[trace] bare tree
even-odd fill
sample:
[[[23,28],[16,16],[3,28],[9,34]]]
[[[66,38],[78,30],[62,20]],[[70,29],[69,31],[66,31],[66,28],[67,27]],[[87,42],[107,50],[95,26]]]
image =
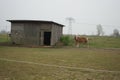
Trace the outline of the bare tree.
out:
[[[104,34],[103,29],[101,24],[97,25],[97,35],[99,36],[103,36]]]
[[[118,37],[119,35],[119,30],[118,29],[114,29],[113,32],[113,36]]]

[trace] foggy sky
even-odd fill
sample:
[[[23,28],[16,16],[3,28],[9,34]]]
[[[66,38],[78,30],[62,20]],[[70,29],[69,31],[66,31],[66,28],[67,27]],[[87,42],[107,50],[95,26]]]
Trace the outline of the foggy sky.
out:
[[[72,26],[72,33],[75,34],[96,34],[96,25],[99,24],[103,25],[103,29],[105,32],[105,34],[111,34],[113,30],[113,29],[117,28],[120,32],[120,0],[0,0],[0,29],[4,27],[2,26],[9,26],[7,27],[10,31],[10,23],[5,20],[12,19],[24,19],[29,20],[27,19],[34,20],[47,20],[54,21],[67,26],[65,27],[64,28],[64,33],[68,33],[68,23],[66,19],[67,17],[71,17],[75,19],[75,21]]]

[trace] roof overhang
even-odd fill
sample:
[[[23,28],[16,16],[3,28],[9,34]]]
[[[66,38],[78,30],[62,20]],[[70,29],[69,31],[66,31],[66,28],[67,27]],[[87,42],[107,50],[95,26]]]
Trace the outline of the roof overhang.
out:
[[[38,22],[47,23],[51,23],[59,25],[63,27],[64,27],[64,25],[57,23],[53,21],[49,21],[41,20],[5,20],[12,23],[17,22]]]

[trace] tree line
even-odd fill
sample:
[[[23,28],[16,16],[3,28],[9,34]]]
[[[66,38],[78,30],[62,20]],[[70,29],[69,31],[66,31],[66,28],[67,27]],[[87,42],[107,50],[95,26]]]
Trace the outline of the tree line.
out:
[[[97,27],[97,36],[104,36],[104,32],[101,24],[98,24]],[[119,31],[118,29],[114,29],[112,35],[113,36],[117,37],[120,36]]]

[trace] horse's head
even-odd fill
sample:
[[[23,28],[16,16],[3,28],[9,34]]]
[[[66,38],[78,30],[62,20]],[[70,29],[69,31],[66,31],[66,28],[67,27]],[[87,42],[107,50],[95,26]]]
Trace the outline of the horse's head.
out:
[[[77,36],[75,35],[74,39],[77,40]]]

